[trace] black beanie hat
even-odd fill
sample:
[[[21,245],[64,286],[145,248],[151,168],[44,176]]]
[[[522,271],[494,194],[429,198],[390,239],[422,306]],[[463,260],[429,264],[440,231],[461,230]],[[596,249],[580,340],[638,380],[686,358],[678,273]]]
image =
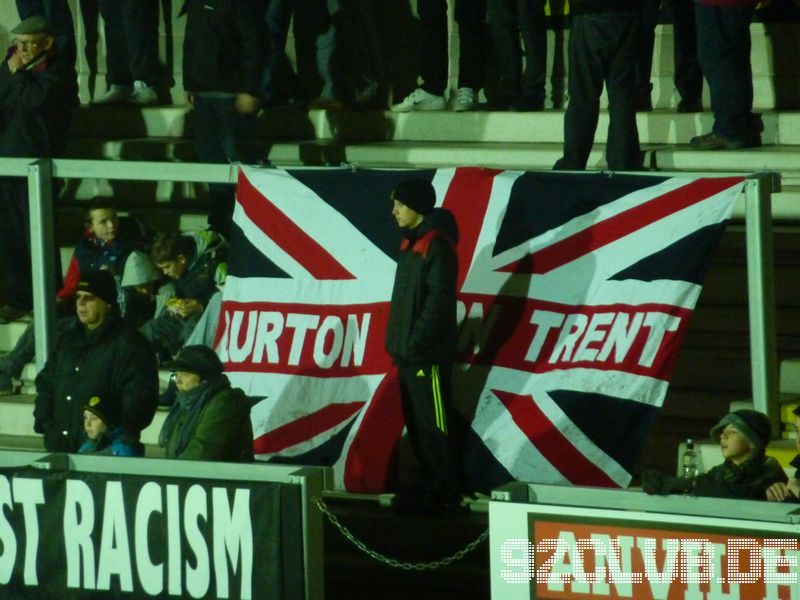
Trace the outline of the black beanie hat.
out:
[[[164,367],[173,371],[180,371],[198,374],[204,380],[209,380],[223,373],[224,367],[218,356],[211,348],[201,345],[190,345],[183,348],[174,360],[165,364]]]
[[[118,292],[115,279],[111,272],[107,270],[100,270],[95,272],[82,275],[78,284],[77,291],[83,291],[94,295],[110,305],[117,305]]]
[[[753,447],[757,450],[763,451],[767,446],[771,438],[772,429],[769,420],[765,414],[749,409],[741,409],[730,413],[724,417],[711,429],[711,436],[715,441],[719,441],[723,430],[727,425],[731,425],[744,436]]]
[[[102,398],[99,396],[92,396],[83,408],[93,413],[105,423],[110,429],[114,429],[120,424],[121,418],[121,408],[119,403],[110,401],[107,397]]]
[[[435,207],[436,197],[434,189],[430,181],[420,178],[410,178],[400,182],[393,191],[392,195],[392,199],[400,202],[409,208],[422,215],[427,215],[431,213]]]

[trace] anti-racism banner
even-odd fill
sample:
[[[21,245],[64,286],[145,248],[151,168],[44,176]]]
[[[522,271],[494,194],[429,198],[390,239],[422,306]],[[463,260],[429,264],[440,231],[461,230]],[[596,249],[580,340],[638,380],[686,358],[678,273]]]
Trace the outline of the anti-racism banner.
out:
[[[410,176],[428,178],[436,189],[437,205],[452,211],[460,228],[458,294],[459,337],[454,382],[456,406],[467,422],[464,444],[464,469],[473,488],[487,490],[511,480],[625,487],[659,410],[710,259],[743,186],[743,178],[705,178],[505,171],[471,168],[416,171],[390,171],[342,169],[289,171],[244,168],[239,179],[229,266],[216,345],[231,381],[259,400],[252,412],[256,453],[262,460],[333,466],[336,486],[353,491],[381,491],[390,480],[394,454],[404,426],[395,371],[384,349],[384,334],[401,235],[391,214],[390,192],[398,182]]]
[[[302,528],[297,487],[263,482],[169,478],[33,469],[0,469],[0,597],[20,599],[146,598],[216,598],[249,599],[303,598]]]

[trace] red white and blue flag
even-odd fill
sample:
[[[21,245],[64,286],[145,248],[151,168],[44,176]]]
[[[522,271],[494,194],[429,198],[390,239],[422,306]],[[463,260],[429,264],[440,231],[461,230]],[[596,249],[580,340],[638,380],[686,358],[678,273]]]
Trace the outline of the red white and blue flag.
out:
[[[400,237],[391,213],[390,192],[399,181],[410,176],[430,178],[437,193],[437,204],[453,211],[460,228],[458,298],[460,333],[454,377],[455,405],[468,422],[463,465],[473,488],[485,490],[511,480],[626,487],[662,400],[712,253],[743,187],[743,178],[681,178],[653,176],[504,171],[475,168],[407,171],[332,169],[290,171],[246,168],[240,173],[229,264],[217,344],[231,382],[259,400],[252,409],[256,454],[261,460],[333,466],[337,488],[373,492],[385,489],[404,427],[395,371],[384,349],[384,335]]]

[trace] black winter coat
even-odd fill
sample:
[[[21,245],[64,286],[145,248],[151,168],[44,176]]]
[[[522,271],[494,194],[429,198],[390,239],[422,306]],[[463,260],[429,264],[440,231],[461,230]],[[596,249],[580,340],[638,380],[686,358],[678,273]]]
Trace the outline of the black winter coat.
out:
[[[264,65],[267,35],[264,24],[265,4],[263,0],[186,0],[182,10],[187,16],[183,55],[183,74],[184,88],[191,92],[211,91],[259,95],[262,70]]]
[[[78,90],[74,65],[51,50],[43,60],[29,69],[22,69],[12,74],[5,62],[0,63],[0,156],[35,157],[47,157],[63,155],[74,108],[78,105]],[[15,52],[14,48],[9,51],[6,60]]]
[[[398,258],[385,341],[386,349],[397,366],[420,366],[453,362],[457,339],[456,294],[458,270],[458,261],[455,248],[458,238],[457,224],[451,212],[445,209],[435,209],[418,227],[405,231]]]
[[[44,368],[36,378],[37,394],[34,413],[36,430],[45,434],[45,446],[49,451],[76,452],[80,447],[83,436],[83,407],[91,397],[96,395],[105,400],[121,403],[121,437],[127,443],[135,444],[141,431],[152,422],[158,399],[158,374],[155,352],[142,335],[115,315],[111,315],[95,330],[88,333],[77,317],[69,329],[57,340],[55,348]]]

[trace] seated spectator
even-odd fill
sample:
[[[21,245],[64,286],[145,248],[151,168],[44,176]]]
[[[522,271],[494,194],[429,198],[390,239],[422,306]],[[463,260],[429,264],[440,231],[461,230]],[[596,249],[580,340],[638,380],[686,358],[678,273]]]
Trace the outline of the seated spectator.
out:
[[[108,270],[117,277],[121,276],[127,257],[134,249],[141,248],[145,242],[145,235],[140,225],[135,220],[128,218],[121,221],[113,203],[110,199],[98,198],[91,201],[86,213],[84,234],[75,247],[61,290],[57,294],[57,301],[62,302],[72,299],[82,275],[104,269]]]
[[[159,439],[160,445],[166,448],[166,458],[247,462],[253,460],[253,436],[250,415],[250,402],[240,389],[232,388],[223,371],[223,365],[214,351],[205,346],[195,345],[185,347],[174,361],[164,366],[175,370],[175,379],[177,387],[177,400],[164,423]]]
[[[733,499],[764,499],[768,488],[779,482],[786,482],[787,478],[779,463],[774,458],[765,456],[765,450],[771,437],[771,426],[766,415],[753,410],[744,409],[728,413],[711,431],[711,438],[719,442],[724,462],[705,473],[692,477],[665,477],[657,472],[642,473],[642,488],[649,494],[662,494],[679,493]]]
[[[124,307],[123,315],[130,324],[138,328],[151,319],[162,314],[166,307],[167,290],[162,291],[159,285],[162,279],[161,273],[148,255],[141,251],[136,250],[129,255],[126,261],[120,284],[124,301]],[[164,287],[174,291],[174,286],[168,284]]]
[[[795,434],[795,445],[798,453],[789,464],[796,469],[793,477],[788,479],[788,482],[778,481],[766,489],[766,500],[782,502],[780,501],[800,502],[800,405],[793,410],[795,417],[794,422]]]
[[[155,411],[158,392],[158,372],[153,350],[142,335],[123,321],[117,313],[117,287],[112,274],[105,270],[85,275],[79,283],[76,295],[77,319],[73,320],[69,328],[58,340],[44,368],[36,378],[37,394],[34,413],[34,431],[44,434],[45,449],[52,452],[76,452],[81,446],[83,434],[83,408],[94,395],[116,404],[120,414],[118,439],[112,442],[112,452],[122,452],[121,445],[135,446],[139,439],[141,430],[150,425]]]
[[[132,250],[144,244],[144,233],[138,223],[132,219],[120,220],[111,200],[99,198],[92,201],[86,212],[84,233],[76,246],[62,287],[56,297],[61,315],[69,315],[57,321],[57,336],[69,329],[74,317],[72,302],[81,277],[102,270],[107,270],[117,277],[122,273],[124,263],[127,267],[127,259]],[[18,393],[18,387],[14,385],[13,378],[19,378],[26,364],[34,359],[35,353],[35,336],[32,322],[20,337],[12,350],[0,359],[0,397]],[[129,317],[126,298],[120,294],[119,310],[122,316]],[[160,278],[158,272],[152,267],[156,280]]]
[[[119,403],[101,399],[99,396],[92,396],[84,407],[83,416],[86,439],[79,449],[79,453],[87,453],[120,456],[144,456],[144,446],[138,441],[131,445],[125,442],[121,436],[122,431],[119,425],[120,417],[120,407]]]
[[[141,331],[154,346],[162,357],[173,357],[185,343],[217,289],[216,285],[224,282],[227,272],[227,242],[214,231],[203,231],[186,235],[172,234],[162,234],[156,240],[151,251],[151,259],[163,273],[174,281],[174,296],[168,299],[164,313],[146,322]]]

